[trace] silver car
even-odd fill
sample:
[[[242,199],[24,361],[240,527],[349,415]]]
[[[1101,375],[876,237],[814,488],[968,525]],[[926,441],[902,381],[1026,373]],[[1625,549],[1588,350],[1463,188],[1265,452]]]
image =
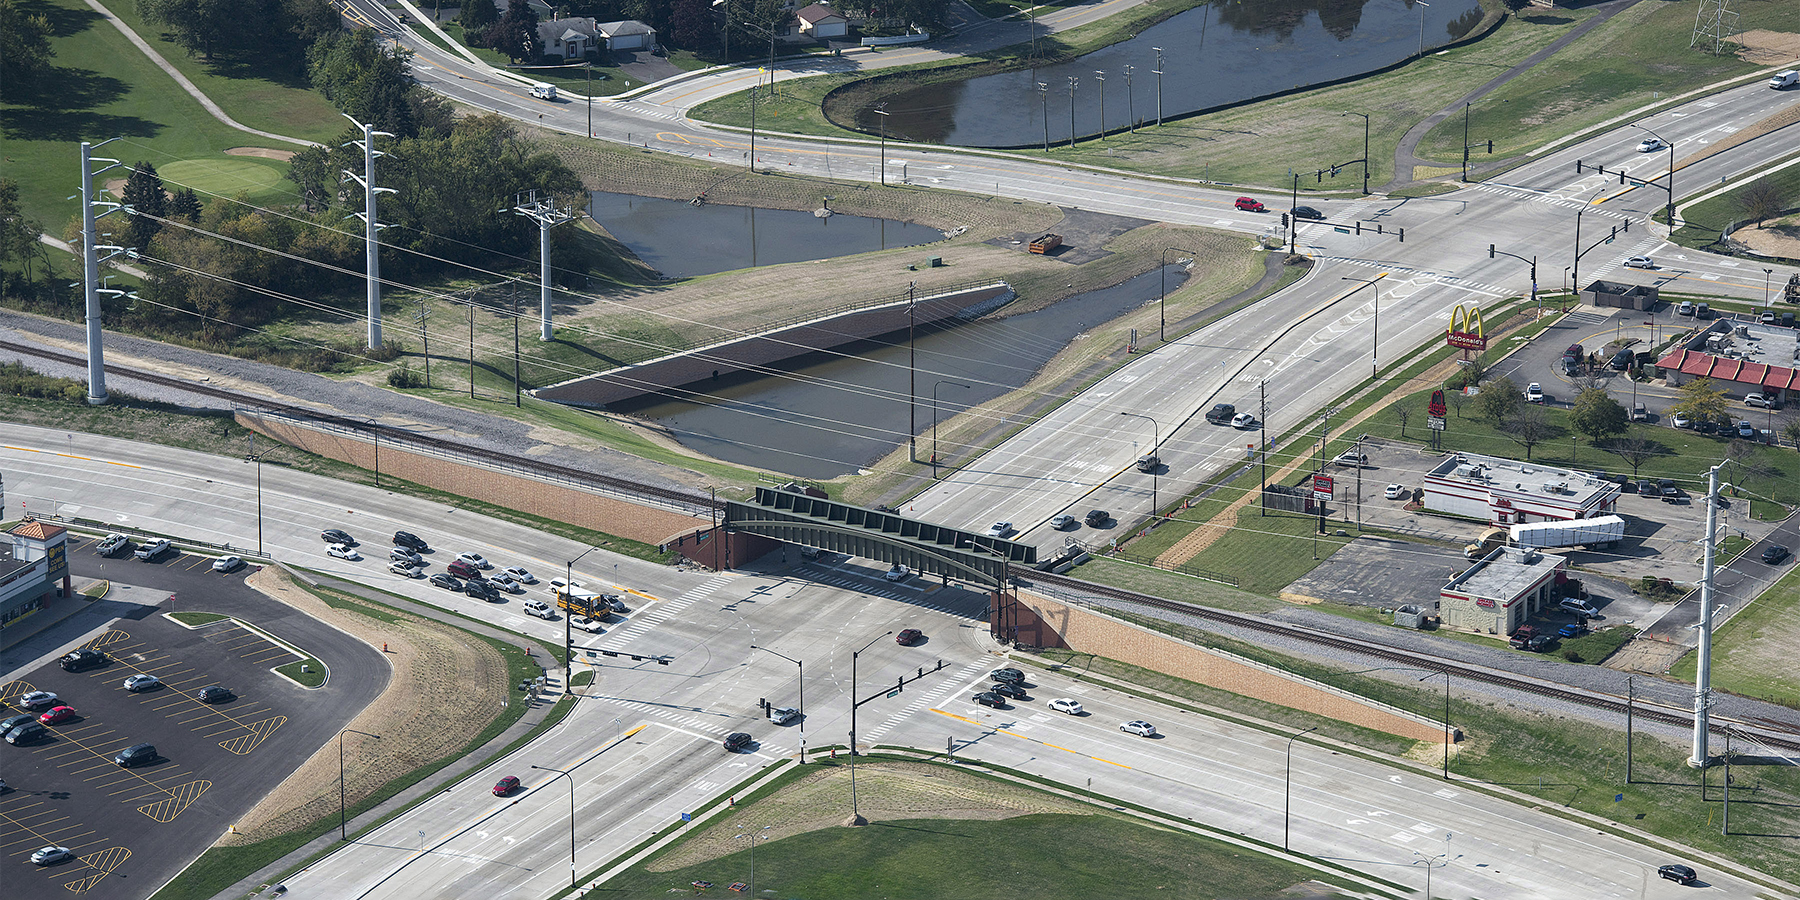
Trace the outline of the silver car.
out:
[[[129,692],[139,692],[152,689],[161,684],[157,676],[145,673],[139,673],[131,676],[124,680],[123,686]]]

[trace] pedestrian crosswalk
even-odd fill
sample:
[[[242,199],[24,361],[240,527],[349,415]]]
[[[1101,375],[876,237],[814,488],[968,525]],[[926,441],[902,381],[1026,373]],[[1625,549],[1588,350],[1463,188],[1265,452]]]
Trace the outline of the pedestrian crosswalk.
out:
[[[673,600],[664,602],[634,615],[629,623],[611,630],[599,640],[585,646],[601,649],[615,649],[640,637],[646,632],[683,611],[696,602],[708,598],[726,585],[732,583],[732,578],[720,576],[712,578]]]
[[[1621,221],[1630,220],[1633,216],[1596,206],[1586,200],[1495,182],[1484,182],[1470,185],[1475,189],[1513,199],[1544,203],[1572,210],[1581,210],[1589,214],[1610,218]]]
[[[1344,257],[1322,254],[1317,257],[1320,261],[1336,262],[1369,269],[1388,272],[1390,279],[1410,279],[1416,282],[1421,280],[1432,281],[1443,286],[1494,297],[1503,297],[1515,295],[1521,292],[1503,286],[1415,268],[1384,261],[1352,257]]]
[[[875,741],[921,710],[938,704],[961,685],[976,675],[989,663],[985,660],[977,660],[966,665],[946,678],[937,686],[919,697],[900,711],[895,713],[880,724],[859,735],[859,743]]]

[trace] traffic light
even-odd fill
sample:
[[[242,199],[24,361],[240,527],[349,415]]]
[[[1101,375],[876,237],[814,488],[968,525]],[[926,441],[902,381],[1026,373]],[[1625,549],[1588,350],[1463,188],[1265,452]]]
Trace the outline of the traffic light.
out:
[[[1629,224],[1630,226],[1629,220],[1626,220],[1623,226],[1623,231],[1629,233]]]
[[[1619,173],[1619,183],[1622,185],[1627,183],[1626,174],[1622,169]]]
[[[1490,259],[1496,258],[1496,245],[1490,243],[1489,248],[1489,255]]]
[[[1280,223],[1283,228],[1287,227],[1289,223],[1289,214],[1284,212],[1280,214]]]
[[[1582,172],[1584,168],[1582,161],[1578,159],[1576,162],[1576,170],[1578,174]]]
[[[1354,223],[1355,234],[1360,236],[1362,228],[1360,220]]]
[[[1404,242],[1404,227],[1397,229],[1399,242]]]
[[[1316,182],[1322,183],[1324,172],[1324,170],[1318,170],[1316,174]]]
[[[1487,144],[1487,152],[1490,156],[1493,151],[1493,142],[1491,139],[1486,142]]]

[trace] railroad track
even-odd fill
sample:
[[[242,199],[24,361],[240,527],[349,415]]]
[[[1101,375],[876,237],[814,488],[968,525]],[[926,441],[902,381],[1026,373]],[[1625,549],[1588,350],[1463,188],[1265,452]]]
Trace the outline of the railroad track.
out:
[[[1438,658],[1421,657],[1416,653],[1254,617],[1142,594],[1122,589],[1043,572],[1035,572],[1020,578],[1026,583],[1037,582],[1073,591],[1186,615],[1191,617],[1353,653],[1383,661],[1427,671],[1447,672],[1452,676],[1625,716],[1627,703],[1621,699],[1563,688],[1532,680]],[[1800,736],[1780,724],[1762,718],[1755,722],[1722,718],[1716,714],[1710,717],[1709,727],[1713,733],[1749,736],[1771,747],[1800,753]],[[1631,709],[1634,717],[1692,729],[1693,715],[1639,702]]]
[[[606,476],[441,438],[349,419],[314,409],[126,367],[106,365],[108,373],[225,401],[237,406],[263,409],[356,432],[377,434],[397,446],[412,445],[445,455],[477,458],[497,467],[524,471],[662,505],[675,504],[702,510],[723,508],[724,504],[707,496]],[[1623,715],[1627,704],[1616,698],[1575,691],[1441,659],[1423,658],[1415,653],[1257,618],[1176,601],[1044,572],[1032,572],[1027,580],[1090,594],[1358,654],[1423,670],[1446,671],[1454,676]],[[1800,753],[1800,736],[1770,721],[1760,725],[1713,716],[1713,732],[1748,735],[1770,746]],[[84,356],[1,340],[0,349],[79,367],[87,364]],[[1692,715],[1654,706],[1636,705],[1632,714],[1652,721],[1692,728]]]

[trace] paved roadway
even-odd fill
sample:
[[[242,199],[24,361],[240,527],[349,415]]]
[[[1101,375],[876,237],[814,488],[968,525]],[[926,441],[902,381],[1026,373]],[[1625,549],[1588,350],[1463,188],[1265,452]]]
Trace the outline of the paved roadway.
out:
[[[587,573],[618,570],[650,601],[606,637],[635,653],[674,657],[669,667],[600,657],[597,683],[565,725],[288,881],[293,895],[538,897],[567,879],[569,782],[529,766],[573,770],[577,863],[584,872],[801,746],[800,727],[774,727],[758,715],[758,699],[798,705],[800,669],[776,653],[804,662],[807,741],[814,747],[847,742],[852,650],[864,646],[854,679],[865,698],[924,668],[925,676],[896,698],[867,704],[858,715],[860,740],[933,748],[955,740],[957,752],[1073,783],[1086,783],[1131,801],[1271,842],[1281,838],[1280,738],[1050,674],[1034,676],[1033,700],[999,712],[976,707],[968,699],[998,659],[978,619],[985,601],[978,593],[918,583],[888,585],[874,567],[839,558],[783,570],[718,574],[683,573],[594,552]],[[1653,876],[1666,855],[1416,771],[1397,769],[1304,743],[1295,748],[1293,846],[1408,884],[1422,879],[1412,854],[1450,852],[1451,863],[1433,877],[1441,895],[1564,898],[1685,896]],[[241,543],[253,530],[254,488],[219,458],[99,438],[4,425],[0,453],[13,496],[37,508],[54,494],[60,510]],[[321,564],[314,524],[333,510],[359,510],[350,526],[374,533],[419,520],[445,524],[432,538],[497,557],[560,559],[572,545],[428,502],[266,466],[263,497],[270,547],[301,565]],[[342,567],[370,583],[479,614],[489,609],[366,569]],[[1090,714],[1076,719],[1047,713],[1042,703],[1054,695],[1080,698]],[[1701,859],[1708,883],[1725,896],[1756,896],[1752,886],[1717,874]],[[717,739],[735,729],[750,731],[759,742],[748,754],[725,754]],[[1122,735],[1117,723],[1138,717],[1155,722],[1167,736],[1149,740]],[[526,787],[511,798],[494,798],[488,788],[505,774],[519,775]],[[905,627],[923,628],[927,642],[910,648],[893,645],[890,633]],[[556,625],[517,617],[523,630],[549,637]]]

